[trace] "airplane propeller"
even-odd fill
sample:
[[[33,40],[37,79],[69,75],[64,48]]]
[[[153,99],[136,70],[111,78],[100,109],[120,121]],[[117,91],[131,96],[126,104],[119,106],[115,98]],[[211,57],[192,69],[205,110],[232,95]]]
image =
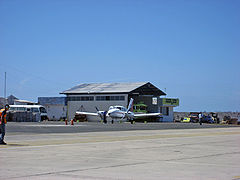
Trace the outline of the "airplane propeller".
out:
[[[99,110],[95,105],[96,110],[99,111]]]
[[[123,119],[127,116],[129,112],[130,112],[133,105],[133,100],[134,102],[133,98],[131,98],[128,106],[127,110],[122,118]]]
[[[95,107],[96,109],[98,114],[99,114],[100,117],[102,121],[103,119],[103,115],[102,114],[96,106]]]
[[[107,111],[99,111],[99,109],[95,106],[96,109],[98,114],[103,122],[106,123],[107,123],[106,117]]]

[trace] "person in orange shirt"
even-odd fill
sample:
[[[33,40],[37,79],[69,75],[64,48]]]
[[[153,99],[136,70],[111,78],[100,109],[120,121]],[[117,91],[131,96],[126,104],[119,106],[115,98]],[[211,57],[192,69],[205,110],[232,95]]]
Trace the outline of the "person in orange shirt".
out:
[[[4,143],[5,131],[5,125],[7,122],[7,112],[9,109],[9,105],[7,105],[9,104],[5,105],[5,109],[1,109],[0,112],[0,134],[1,132],[0,139],[0,145],[6,145],[5,141]]]

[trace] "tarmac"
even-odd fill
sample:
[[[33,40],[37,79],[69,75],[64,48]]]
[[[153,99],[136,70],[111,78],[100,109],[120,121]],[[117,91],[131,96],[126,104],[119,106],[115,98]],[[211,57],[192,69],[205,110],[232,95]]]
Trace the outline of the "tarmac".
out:
[[[92,180],[157,180],[161,179],[166,180],[174,179],[181,180],[195,179],[214,180],[240,180],[240,126],[236,127],[203,128],[185,129],[134,130],[129,130],[107,131],[85,132],[78,132],[72,133],[67,130],[68,133],[43,133],[41,127],[54,126],[63,128],[58,124],[22,124],[27,128],[36,130],[36,125],[38,131],[33,132],[29,131],[23,132],[24,131],[14,132],[10,130],[23,125],[10,122],[6,136],[7,146],[0,145],[0,180],[13,179],[19,180],[32,179],[50,180],[48,179],[67,180],[81,179]],[[120,126],[124,126],[128,127],[130,124],[124,124]]]

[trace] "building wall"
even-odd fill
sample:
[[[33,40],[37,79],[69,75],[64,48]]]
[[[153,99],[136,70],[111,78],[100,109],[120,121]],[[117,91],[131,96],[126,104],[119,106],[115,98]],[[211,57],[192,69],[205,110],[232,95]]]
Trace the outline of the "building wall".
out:
[[[48,118],[51,120],[58,120],[65,117],[66,118],[67,111],[66,98],[67,97],[38,97],[38,103],[42,105],[46,108],[48,114]]]
[[[51,120],[60,120],[62,118],[66,118],[67,112],[67,106],[65,105],[57,104],[59,105],[53,104],[46,104],[45,106],[47,111],[48,117]]]
[[[177,106],[179,106],[179,99],[175,98],[169,98],[163,97],[165,98],[159,98],[159,103],[160,113],[164,114],[163,115],[163,117],[162,121],[165,122],[172,122],[174,121],[174,117],[173,108]],[[167,111],[168,108],[168,113]]]
[[[106,94],[102,95],[89,95],[90,96],[94,96],[93,101],[75,101],[70,100],[72,96],[73,97],[87,97],[88,95],[67,95],[68,101],[67,100],[68,115],[67,114],[68,120],[69,120],[74,118],[75,114],[76,111],[95,112],[97,112],[96,107],[101,111],[105,111],[109,109],[110,106],[115,105],[121,105],[126,107],[128,104],[128,95],[124,94]],[[96,100],[96,96],[124,96],[124,100],[118,100],[116,101],[112,100],[108,100],[98,101]],[[100,117],[96,116],[87,116],[88,121],[99,121],[100,119]]]
[[[162,106],[160,107],[160,111],[163,115],[162,114],[163,119],[162,117],[162,122],[173,122],[174,121],[174,117],[173,108],[172,106]],[[167,107],[168,109],[168,114],[166,111]],[[162,111],[161,109],[162,107]]]
[[[159,106],[157,102],[157,104],[153,104],[152,99],[152,98],[156,96],[148,95],[141,95],[139,96],[135,96],[131,97],[134,99],[134,104],[138,104],[138,103],[142,102],[147,105],[147,111],[150,113],[155,112],[153,113],[158,112],[159,112]],[[157,99],[159,98],[157,97],[156,97]]]

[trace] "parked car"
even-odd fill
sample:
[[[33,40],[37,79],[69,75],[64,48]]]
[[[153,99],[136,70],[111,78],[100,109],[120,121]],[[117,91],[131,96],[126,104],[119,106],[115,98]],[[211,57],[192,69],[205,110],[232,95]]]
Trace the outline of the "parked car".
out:
[[[207,115],[203,115],[202,119],[202,123],[214,123],[214,121],[211,116]]]
[[[200,112],[190,112],[189,116],[191,120],[191,122],[195,123],[199,122],[199,116]]]
[[[190,123],[191,121],[192,120],[188,117],[186,117],[181,121],[185,123]]]

